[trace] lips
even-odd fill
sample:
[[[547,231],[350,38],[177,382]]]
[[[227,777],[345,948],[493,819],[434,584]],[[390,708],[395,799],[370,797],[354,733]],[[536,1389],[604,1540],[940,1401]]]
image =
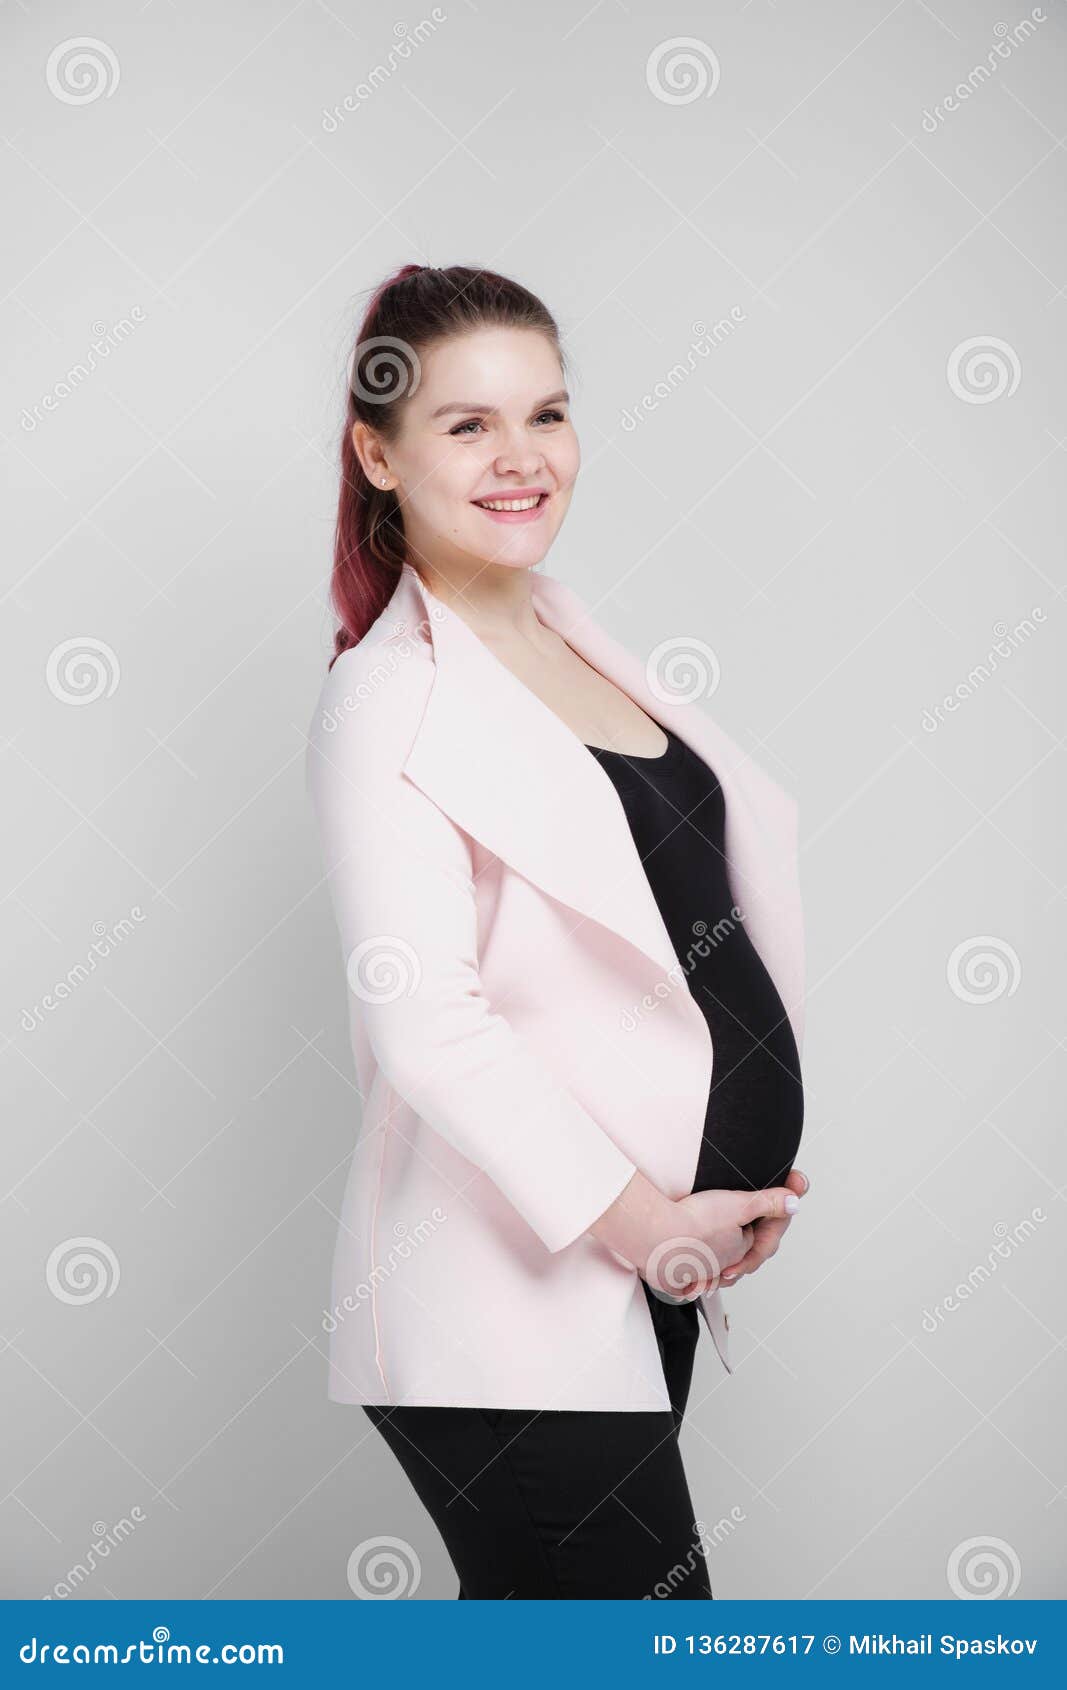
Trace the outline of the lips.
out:
[[[506,494],[484,496],[483,499],[471,501],[474,506],[485,514],[488,519],[499,525],[523,525],[538,522],[550,499],[550,494],[544,489],[534,488],[521,491],[510,491]]]
[[[549,496],[544,488],[532,488],[525,490],[514,490],[499,494],[485,496],[472,502],[480,508],[501,512],[521,512],[538,508]]]

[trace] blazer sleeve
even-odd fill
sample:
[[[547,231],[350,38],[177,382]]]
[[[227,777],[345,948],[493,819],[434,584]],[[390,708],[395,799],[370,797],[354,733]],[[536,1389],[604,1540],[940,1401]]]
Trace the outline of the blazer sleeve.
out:
[[[307,784],[318,827],[330,893],[346,963],[348,989],[380,1070],[421,1119],[492,1180],[552,1253],[583,1234],[625,1188],[637,1167],[488,1000],[479,975],[475,892],[469,838],[402,771],[409,738],[397,731],[407,714],[395,695],[387,708],[376,698],[348,711],[321,704],[308,735]],[[418,685],[419,662],[409,660],[410,674],[389,676],[381,692],[402,695]]]

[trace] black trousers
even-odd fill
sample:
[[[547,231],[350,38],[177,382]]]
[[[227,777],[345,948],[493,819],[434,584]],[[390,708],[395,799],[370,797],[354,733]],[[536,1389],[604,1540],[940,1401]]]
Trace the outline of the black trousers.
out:
[[[666,1304],[646,1288],[672,1409],[633,1412],[362,1405],[391,1449],[440,1532],[460,1580],[461,1599],[712,1598],[702,1530],[695,1520],[677,1439],[690,1387],[699,1327],[696,1304]]]

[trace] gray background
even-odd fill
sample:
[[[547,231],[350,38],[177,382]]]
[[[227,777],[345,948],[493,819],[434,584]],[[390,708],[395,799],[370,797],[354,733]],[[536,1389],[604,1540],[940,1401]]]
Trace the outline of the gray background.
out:
[[[125,1519],[135,1527],[75,1590],[86,1597],[350,1597],[348,1558],[364,1539],[395,1535],[419,1558],[418,1597],[453,1598],[457,1583],[431,1525],[361,1411],[327,1404],[321,1311],[355,1112],[340,956],[303,786],[304,739],[332,635],[326,595],[345,361],[367,290],[400,262],[476,262],[517,275],[557,312],[571,357],[585,471],[548,571],[570,581],[635,652],[679,634],[713,646],[723,677],[707,708],[799,798],[808,947],[807,1126],[799,1162],[814,1184],[778,1258],[731,1293],[734,1377],[702,1343],[683,1445],[698,1515],[731,1523],[711,1561],[717,1597],[942,1597],[972,1586],[1000,1596],[1063,1597],[1064,1438],[1062,711],[1065,30],[1058,7],[949,113],[942,102],[1026,12],[958,0],[714,6],[449,4],[405,60],[382,8],[303,3],[119,6],[6,10],[5,464],[14,540],[5,547],[4,1073],[2,1391],[12,1413],[0,1449],[5,1595],[45,1596]],[[675,103],[650,89],[645,66],[663,41],[689,35],[717,57],[719,84]],[[50,1252],[87,1236],[115,1260],[72,1304],[49,1285]],[[95,97],[72,104],[49,55],[82,35],[98,40]],[[57,647],[103,641],[104,695],[76,705]],[[123,942],[31,1029],[24,1017],[124,920]],[[698,334],[735,308],[734,329],[684,380],[667,383]],[[993,338],[992,363],[959,377],[964,342]],[[357,110],[323,121],[378,66],[385,70]],[[929,731],[923,713],[960,687],[959,707]],[[629,429],[622,418],[660,383],[665,395]],[[110,354],[71,382],[101,335]],[[997,630],[1019,630],[983,672]]]

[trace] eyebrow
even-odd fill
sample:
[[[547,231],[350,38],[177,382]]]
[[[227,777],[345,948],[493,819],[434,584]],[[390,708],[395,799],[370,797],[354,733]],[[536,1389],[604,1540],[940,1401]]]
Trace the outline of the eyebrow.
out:
[[[467,412],[492,413],[496,407],[484,402],[450,402],[436,409],[430,416],[431,421],[450,413]],[[566,389],[561,389],[537,402],[533,409],[539,410],[551,404],[562,401],[569,402],[570,396]]]

